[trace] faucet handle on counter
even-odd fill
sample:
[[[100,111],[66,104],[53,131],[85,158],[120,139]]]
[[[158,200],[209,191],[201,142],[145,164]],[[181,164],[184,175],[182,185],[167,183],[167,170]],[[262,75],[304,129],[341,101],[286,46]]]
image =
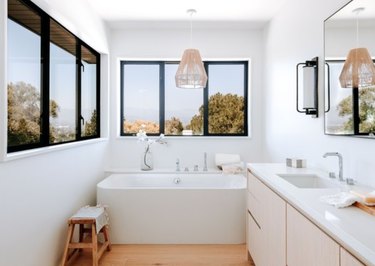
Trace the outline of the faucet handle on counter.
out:
[[[351,178],[346,178],[346,184],[349,185],[355,185],[357,182],[355,179]]]
[[[329,172],[329,178],[336,178],[336,176],[335,172]]]

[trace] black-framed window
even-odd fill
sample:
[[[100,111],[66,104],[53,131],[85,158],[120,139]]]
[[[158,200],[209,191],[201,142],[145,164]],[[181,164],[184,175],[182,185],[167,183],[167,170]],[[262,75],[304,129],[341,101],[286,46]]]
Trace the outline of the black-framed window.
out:
[[[121,81],[121,105],[120,132],[121,136],[134,136],[140,129],[144,129],[149,135],[157,135],[162,133],[171,136],[248,136],[248,61],[205,61],[204,64],[208,77],[207,87],[203,89],[181,89],[175,87],[175,76],[178,66],[178,62],[164,61],[120,61]]]
[[[7,68],[8,114],[8,152],[18,151],[77,141],[99,137],[100,127],[100,86],[100,54],[70,32],[29,0],[8,0],[8,34],[7,38],[8,54]]]
[[[325,113],[325,134],[350,136],[352,135],[365,136],[372,135],[375,131],[375,87],[373,86],[346,88],[341,87],[339,80],[340,75],[344,66],[345,60],[335,59],[337,60],[325,60],[327,68],[326,69],[326,101],[325,106],[329,108]]]

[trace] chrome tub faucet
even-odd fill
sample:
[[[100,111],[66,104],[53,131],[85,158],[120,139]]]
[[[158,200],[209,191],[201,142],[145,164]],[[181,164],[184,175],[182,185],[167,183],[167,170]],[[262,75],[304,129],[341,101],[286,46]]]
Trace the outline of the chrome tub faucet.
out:
[[[180,161],[178,157],[176,160],[176,171],[180,171],[181,170],[180,167]]]
[[[207,164],[207,152],[204,152],[204,164],[203,171],[208,171]]]

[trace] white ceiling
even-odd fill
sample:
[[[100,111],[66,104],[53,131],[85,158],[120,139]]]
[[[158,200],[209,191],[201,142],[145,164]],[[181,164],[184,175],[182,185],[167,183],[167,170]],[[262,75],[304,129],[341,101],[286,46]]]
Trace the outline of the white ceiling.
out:
[[[339,20],[352,20],[357,18],[360,19],[373,19],[375,16],[375,1],[373,0],[353,0],[340,10],[331,17],[332,19]],[[359,13],[353,11],[358,8],[364,8],[364,10]]]
[[[193,21],[206,22],[251,23],[249,22],[264,23],[272,18],[279,10],[286,0],[82,0],[87,2],[97,13],[102,18],[111,25],[115,25],[121,22],[139,22],[152,21],[157,23],[164,22],[186,22],[190,21],[190,15],[185,12],[189,9],[196,9],[197,13],[193,17]]]

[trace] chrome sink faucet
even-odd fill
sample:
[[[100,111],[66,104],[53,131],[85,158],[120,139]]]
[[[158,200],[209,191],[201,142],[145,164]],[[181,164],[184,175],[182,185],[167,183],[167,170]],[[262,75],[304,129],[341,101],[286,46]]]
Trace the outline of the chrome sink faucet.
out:
[[[204,152],[204,164],[203,171],[208,171],[207,164],[207,154],[208,153]]]
[[[323,155],[323,158],[325,158],[329,156],[336,156],[338,157],[339,165],[339,181],[345,181],[343,177],[343,158],[341,154],[337,152],[328,152]]]

